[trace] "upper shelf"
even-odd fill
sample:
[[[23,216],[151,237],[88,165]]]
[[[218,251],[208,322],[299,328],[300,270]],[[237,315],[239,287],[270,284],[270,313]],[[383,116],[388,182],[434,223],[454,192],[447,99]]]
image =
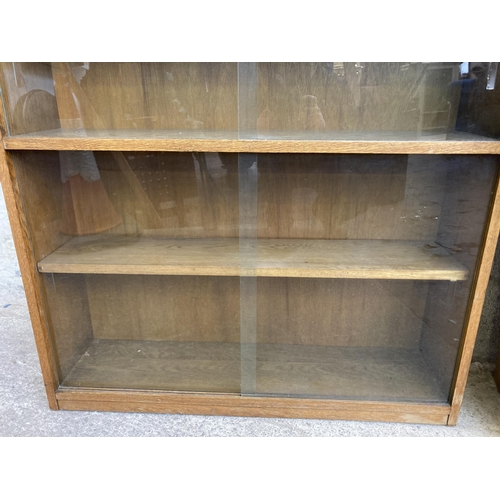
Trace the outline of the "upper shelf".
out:
[[[13,136],[3,138],[5,150],[82,150],[105,151],[161,151],[184,152],[279,153],[335,153],[376,154],[500,154],[500,141],[486,137],[460,132],[444,134],[418,134],[414,132],[347,132],[343,131],[319,132],[292,131],[273,134],[245,134],[229,131],[216,132],[192,130],[88,130],[84,131],[59,129]]]
[[[391,240],[342,240],[266,239],[247,240],[234,238],[220,239],[168,239],[122,236],[93,235],[74,238],[38,263],[38,270],[43,273],[183,275],[321,278],[396,279],[423,280],[467,280],[469,271],[446,250],[437,244],[415,241]]]

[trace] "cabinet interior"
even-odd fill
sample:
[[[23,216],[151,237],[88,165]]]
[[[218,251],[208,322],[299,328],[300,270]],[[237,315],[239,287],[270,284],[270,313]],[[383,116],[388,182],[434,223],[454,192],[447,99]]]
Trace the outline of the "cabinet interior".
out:
[[[450,404],[450,397],[498,175],[500,90],[488,87],[481,65],[462,76],[456,63],[94,63],[82,73],[83,63],[1,63],[0,78],[7,128],[4,146],[14,160],[15,182],[19,189],[60,388],[183,392],[255,396]]]
[[[141,197],[110,152],[94,152],[100,175],[100,190],[83,181],[73,185],[61,182],[61,161],[78,163],[80,152],[15,152],[14,158],[49,318],[62,387],[163,390],[333,398],[447,402],[471,284],[496,171],[495,158],[488,156],[396,155],[296,155],[263,154],[252,156],[250,164],[246,155],[207,153],[123,153],[143,193]],[[93,223],[103,232],[88,234]],[[114,226],[102,231],[109,219]]]

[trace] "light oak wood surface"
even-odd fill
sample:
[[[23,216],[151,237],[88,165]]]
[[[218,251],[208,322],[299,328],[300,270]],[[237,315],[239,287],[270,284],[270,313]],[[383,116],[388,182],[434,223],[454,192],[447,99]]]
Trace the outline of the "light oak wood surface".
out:
[[[237,64],[152,63],[94,64],[82,82],[71,86],[84,110],[83,130],[74,130],[63,99],[58,98],[59,114],[38,111],[53,108],[54,88],[49,63],[3,64],[1,77],[10,137],[3,137],[4,150],[4,187],[51,408],[325,418],[346,418],[456,424],[500,224],[498,191],[488,220],[486,208],[497,170],[490,155],[500,155],[500,141],[482,136],[451,131],[457,124],[457,102],[449,99],[450,83],[458,79],[449,63],[400,66],[346,63],[343,75],[320,63],[251,63],[247,94],[239,93]],[[62,207],[57,151],[93,150],[107,194],[123,221],[104,237],[71,240],[61,231]],[[474,131],[498,138],[495,114],[478,101],[471,100],[469,123]],[[254,191],[245,193],[240,187],[240,156],[224,153],[273,153],[258,155]],[[255,240],[238,240],[242,194],[254,200]],[[239,346],[241,311],[253,320],[255,329],[253,350]],[[144,390],[232,392],[221,396],[140,392]],[[255,371],[242,371],[239,354],[256,352]],[[89,389],[55,391],[59,380],[72,381]],[[236,396],[242,387],[255,389],[272,398]],[[240,295],[255,275],[253,297]],[[490,116],[490,128],[481,127],[481,114]],[[407,401],[417,399],[450,404],[415,404]],[[322,398],[359,398],[355,401],[323,401]],[[398,399],[400,403],[375,403],[372,399]],[[90,389],[112,385],[116,391]],[[55,63],[55,72],[69,69]]]
[[[204,132],[193,130],[164,131],[154,130],[116,130],[112,131],[92,130],[82,132],[60,129],[8,137],[4,137],[4,147],[8,150],[82,150],[105,151],[164,151],[181,152],[192,151],[196,152],[299,153],[407,154],[500,154],[500,141],[485,137],[464,133],[455,133],[435,136],[401,132],[333,132],[329,133],[287,132],[280,135],[262,135],[255,137],[249,137],[235,131],[213,132]]]
[[[151,391],[97,390],[60,388],[56,394],[59,407],[65,410],[140,412],[146,412],[211,415],[224,415],[287,418],[309,418],[398,422],[424,424],[446,424],[451,405],[436,403],[385,402],[311,398],[248,397],[231,394],[189,394],[183,393]]]
[[[29,232],[17,181],[12,155],[0,147],[0,177],[15,246],[32,324],[49,407],[54,410],[58,408],[55,392],[59,384],[58,374],[52,350],[50,333],[48,328],[46,313],[44,309],[36,271],[35,258],[31,249]],[[6,128],[3,107],[0,102],[0,137],[4,137]]]
[[[376,279],[464,280],[468,277],[468,270],[456,261],[448,251],[434,243],[407,241],[375,240],[306,240],[262,239],[246,241],[237,239],[188,239],[166,240],[149,238],[86,236],[74,238],[39,263],[38,271],[46,273],[125,274],[232,276],[347,278]],[[247,256],[246,252],[251,246],[257,249],[256,260]]]

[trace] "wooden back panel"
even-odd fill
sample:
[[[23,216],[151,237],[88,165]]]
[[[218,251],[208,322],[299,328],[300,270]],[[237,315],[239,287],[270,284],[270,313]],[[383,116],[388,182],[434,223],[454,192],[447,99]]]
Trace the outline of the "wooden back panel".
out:
[[[371,239],[432,240],[436,238],[446,170],[442,157],[395,155],[303,155],[262,154],[257,156],[258,184],[255,193],[248,193],[258,212],[257,237],[264,238]],[[112,231],[118,234],[138,234],[174,237],[239,237],[239,204],[238,155],[210,153],[152,153],[131,152],[124,155],[146,196],[161,219],[163,229],[153,229],[143,216],[143,205],[139,203],[124,174],[119,169],[110,153],[96,151],[95,155],[106,190],[123,223]]]
[[[105,129],[173,129],[236,130],[238,126],[237,99],[237,63],[91,63],[88,73],[82,81],[81,86],[103,123]]]

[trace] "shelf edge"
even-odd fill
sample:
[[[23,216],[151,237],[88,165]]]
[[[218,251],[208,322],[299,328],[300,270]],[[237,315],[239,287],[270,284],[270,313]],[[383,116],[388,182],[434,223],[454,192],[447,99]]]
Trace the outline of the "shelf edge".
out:
[[[47,274],[95,274],[118,275],[152,275],[175,276],[217,276],[240,277],[269,277],[340,279],[375,279],[406,280],[457,281],[464,281],[468,279],[468,271],[403,271],[399,272],[371,270],[363,271],[347,271],[326,269],[322,270],[315,270],[283,268],[272,269],[204,267],[189,266],[183,267],[177,266],[173,267],[163,266],[144,266],[143,270],[140,266],[129,266],[134,268],[128,271],[124,264],[124,272],[118,272],[109,265],[102,265],[70,264],[66,265],[56,264],[44,264],[42,260],[38,265],[39,272]]]
[[[310,153],[377,154],[500,154],[500,141],[360,141],[340,140],[336,141],[312,140],[256,140],[208,139],[132,139],[97,138],[85,137],[80,138],[20,137],[13,136],[4,138],[3,143],[6,150],[55,150],[130,151],[179,152],[214,152],[237,153]]]

